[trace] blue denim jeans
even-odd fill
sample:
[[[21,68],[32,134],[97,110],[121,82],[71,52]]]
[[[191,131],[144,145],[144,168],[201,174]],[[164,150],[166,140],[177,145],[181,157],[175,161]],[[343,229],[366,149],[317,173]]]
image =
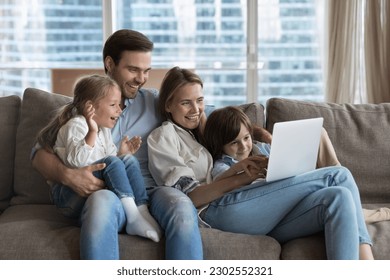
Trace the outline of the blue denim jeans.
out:
[[[115,156],[108,156],[94,163],[105,163],[106,167],[93,173],[98,178],[104,180],[107,188],[115,193],[119,198],[128,197],[134,197],[137,206],[148,203],[148,196],[145,187],[143,176],[142,176],[139,163],[136,157],[129,155],[124,155],[119,157]]]
[[[94,163],[105,163],[106,167],[93,173],[95,177],[105,181],[106,187],[113,192],[120,198],[128,196],[133,197],[137,205],[147,204],[148,200],[148,197],[140,167],[138,160],[133,156],[127,155],[118,157],[114,156],[108,156],[97,161]],[[67,187],[61,184],[56,184],[52,186],[51,193],[53,202],[65,216],[72,217],[78,217],[85,202],[85,198],[71,199],[74,195],[78,195]]]
[[[227,194],[210,204],[208,208],[201,215],[204,221],[214,228],[231,232],[268,235],[283,243],[295,238],[302,237],[319,232],[324,230],[328,259],[359,259],[359,243],[372,243],[366,227],[362,211],[360,198],[357,186],[350,172],[345,167],[329,167],[320,169],[287,179],[268,183],[262,182],[243,187]]]
[[[52,195],[54,203],[61,209],[63,214],[70,217],[79,218],[81,230],[80,241],[80,255],[81,259],[102,259],[107,260],[119,259],[119,248],[118,233],[121,232],[126,224],[126,217],[121,203],[117,195],[108,190],[100,190],[90,195],[87,199],[79,196],[69,188],[58,184],[52,187]],[[165,245],[166,259],[182,259],[186,260],[203,258],[203,252],[201,238],[198,226],[197,213],[190,199],[180,191],[176,189],[168,187],[156,187],[149,191],[150,211],[165,232]],[[131,250],[131,248],[125,248],[125,250]]]

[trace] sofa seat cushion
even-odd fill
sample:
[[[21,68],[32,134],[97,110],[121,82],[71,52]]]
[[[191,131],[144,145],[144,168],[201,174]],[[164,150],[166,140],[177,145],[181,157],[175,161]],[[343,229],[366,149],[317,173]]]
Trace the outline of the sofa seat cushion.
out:
[[[282,245],[282,249],[281,260],[327,260],[325,245],[325,241],[323,233],[313,235],[306,237],[299,238],[289,241]]]
[[[27,260],[36,260],[55,259],[59,260],[68,259],[75,259],[79,258],[79,238],[80,232],[74,221],[70,220],[59,214],[54,205],[15,205],[6,209],[0,217],[0,259],[5,259],[14,260],[18,259]]]
[[[21,103],[21,97],[15,96],[0,97],[0,143],[0,192],[0,213],[7,207],[11,198],[13,190],[14,164],[15,152],[16,134],[19,118]]]
[[[73,259],[79,259],[79,242],[80,230],[76,220],[68,219],[58,212],[54,205],[34,204],[32,205],[14,205],[6,209],[0,217],[0,259],[14,260],[18,259],[29,260],[39,260],[52,259],[56,260]],[[211,259],[279,259],[281,249],[276,240],[266,236],[252,236],[241,234],[235,234],[202,227],[201,231],[204,248],[204,258]],[[119,234],[120,259],[146,260],[165,259],[165,240],[163,239],[158,243],[136,236],[130,236],[126,234]]]
[[[389,236],[390,230],[390,220],[385,220],[387,221],[383,221],[372,223],[366,224],[373,243],[373,252],[375,259],[380,260],[390,260],[390,234]],[[383,204],[363,204],[364,209],[377,209],[383,207],[390,208],[390,203]]]
[[[202,239],[204,251],[204,258],[210,260],[276,260],[280,259],[281,247],[279,243],[274,239],[268,236],[260,235],[253,235],[241,234],[226,232],[215,229],[205,228],[201,228]]]

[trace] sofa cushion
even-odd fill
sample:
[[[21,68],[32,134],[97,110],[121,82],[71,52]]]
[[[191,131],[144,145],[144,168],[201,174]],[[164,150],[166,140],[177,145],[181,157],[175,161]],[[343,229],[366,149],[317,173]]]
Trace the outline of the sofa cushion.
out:
[[[80,229],[77,225],[76,220],[69,219],[60,214],[54,205],[14,205],[6,209],[0,217],[0,259],[48,260],[79,259]],[[208,228],[201,228],[201,232],[205,259],[219,260],[224,259],[279,259],[281,251],[279,243],[271,237],[230,233]],[[157,243],[145,238],[123,234],[119,234],[120,259],[147,260],[165,259],[165,244],[164,239]]]
[[[0,217],[0,260],[14,260],[18,259],[25,260],[43,260],[54,259],[58,260],[71,259],[79,259],[79,243],[80,229],[75,221],[67,218],[60,214],[56,209],[54,205],[14,205],[6,209]]]
[[[275,122],[316,117],[324,117],[324,127],[327,131],[332,142],[340,162],[351,171],[358,185],[361,197],[363,203],[384,203],[390,201],[390,187],[388,183],[390,180],[390,162],[388,158],[390,154],[390,146],[387,141],[390,137],[390,103],[378,104],[340,104],[321,102],[308,102],[277,98],[272,98],[267,102],[266,109],[266,114],[267,118],[266,125],[267,129],[271,131]]]
[[[46,125],[53,116],[57,109],[72,99],[69,97],[48,93],[44,91],[36,89],[28,88],[24,92],[19,125],[17,130],[16,139],[15,169],[14,180],[14,196],[11,201],[12,205],[18,204],[39,203],[50,203],[49,192],[48,186],[42,176],[32,167],[30,157],[33,145],[34,145],[37,133]]]
[[[19,118],[21,102],[21,98],[17,96],[0,97],[0,143],[0,192],[0,213],[6,208],[12,195],[14,171],[15,145],[16,139],[16,132]]]
[[[226,232],[215,229],[207,228],[201,228],[202,239],[204,254],[204,258],[208,260],[276,260],[280,259],[281,250],[281,246],[274,238],[264,235],[252,235]]]
[[[284,260],[325,260],[327,259],[324,234],[322,233],[323,232],[306,237],[294,239],[282,245],[282,250],[281,259]]]
[[[243,104],[239,105],[239,106],[249,118],[251,120],[252,124],[255,124],[261,127],[264,127],[265,125],[265,114],[263,105],[262,105],[258,103],[246,103],[248,104]]]

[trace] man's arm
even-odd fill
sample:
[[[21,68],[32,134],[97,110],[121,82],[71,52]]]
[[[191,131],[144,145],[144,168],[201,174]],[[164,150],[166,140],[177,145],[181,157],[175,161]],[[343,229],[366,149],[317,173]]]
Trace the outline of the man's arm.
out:
[[[32,160],[32,166],[48,180],[58,182],[68,186],[80,195],[85,197],[100,189],[104,188],[104,182],[96,177],[92,174],[93,171],[100,170],[104,168],[106,164],[100,163],[77,169],[67,168],[56,155],[41,148],[35,154]]]

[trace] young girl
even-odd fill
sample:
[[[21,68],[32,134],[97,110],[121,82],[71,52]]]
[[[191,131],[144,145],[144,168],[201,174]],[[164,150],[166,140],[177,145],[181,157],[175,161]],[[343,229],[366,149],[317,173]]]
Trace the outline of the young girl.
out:
[[[229,177],[243,171],[250,175],[249,168],[256,167],[256,160],[258,160],[258,156],[262,155],[268,158],[270,153],[270,144],[256,141],[253,140],[253,127],[249,118],[239,107],[229,106],[213,111],[208,118],[204,131],[204,144],[213,157],[214,165],[211,173],[213,180],[215,180]],[[266,171],[264,168],[263,174],[264,176]]]
[[[100,162],[105,163],[106,167],[102,170],[93,172],[95,176],[105,181],[107,188],[114,192],[121,200],[127,220],[126,232],[131,235],[139,235],[150,239],[156,242],[160,240],[160,228],[149,212],[147,205],[148,199],[138,161],[133,155],[140,148],[141,140],[138,136],[129,140],[127,136],[121,141],[119,151],[113,142],[110,129],[114,126],[121,113],[121,91],[116,82],[107,76],[92,75],[81,78],[75,85],[73,102],[65,105],[59,113],[38,135],[38,143],[43,147],[54,147],[54,151],[64,163],[70,167],[81,167]],[[52,189],[52,192],[63,191]]]

